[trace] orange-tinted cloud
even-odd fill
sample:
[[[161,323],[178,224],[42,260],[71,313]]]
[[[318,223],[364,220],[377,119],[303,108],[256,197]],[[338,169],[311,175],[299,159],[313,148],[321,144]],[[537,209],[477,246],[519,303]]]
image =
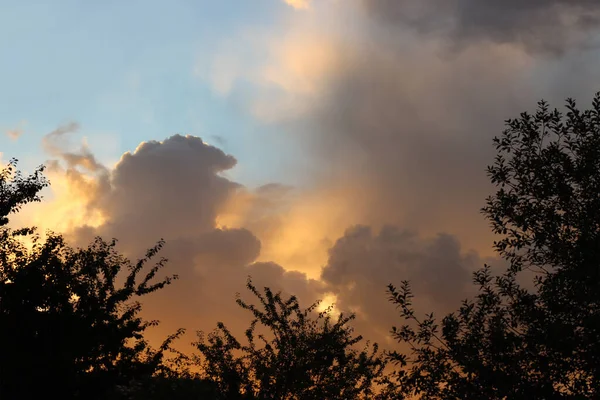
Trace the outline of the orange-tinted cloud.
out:
[[[11,129],[6,131],[6,135],[11,139],[13,140],[17,140],[24,132],[23,129],[19,128],[14,128],[16,129]]]
[[[21,121],[18,125],[18,126],[12,129],[9,129],[5,131],[6,134],[11,140],[15,141],[19,139],[24,133],[24,128],[27,124],[27,121]]]
[[[469,9],[456,9],[460,2],[350,0],[342,2],[315,2],[312,13],[297,13],[276,29],[276,38],[257,43],[257,54],[271,48],[270,58],[253,70],[255,94],[249,108],[265,122],[298,134],[290,140],[309,168],[298,173],[310,179],[312,187],[291,200],[284,214],[270,218],[264,233],[259,226],[250,228],[264,242],[261,255],[300,269],[304,265],[327,265],[330,271],[335,260],[328,250],[350,225],[361,224],[376,232],[387,225],[401,232],[407,230],[417,232],[425,239],[414,240],[422,258],[438,250],[439,269],[429,269],[443,276],[445,266],[461,265],[461,272],[480,266],[484,257],[492,256],[493,236],[479,211],[492,189],[484,169],[493,160],[494,150],[491,139],[502,131],[504,120],[532,108],[541,97],[556,103],[569,96],[588,98],[593,92],[585,84],[600,79],[595,56],[581,47],[581,35],[597,31],[595,21],[596,2],[558,2],[574,14],[572,31],[561,15],[537,2],[525,5],[510,4],[495,14],[492,1],[483,1]],[[380,246],[381,235],[369,233],[354,254],[347,245],[345,263],[360,258],[350,279],[364,293],[352,292],[352,282],[339,288],[340,307],[369,308],[368,301],[389,282],[411,277],[418,281],[427,278],[421,273],[424,263],[411,264],[412,268],[397,267],[395,246],[403,244],[401,235],[385,235],[387,250],[369,251],[369,246]],[[448,290],[424,286],[424,302],[439,312],[441,302],[428,302],[431,289],[456,298],[464,294],[461,283],[444,281]],[[373,264],[391,267],[368,290],[357,283],[370,281]],[[489,19],[496,32],[485,32],[479,21]],[[456,29],[449,33],[443,29],[446,17]],[[584,10],[592,11],[591,26],[585,24]],[[325,275],[321,276],[330,289],[336,283]],[[454,275],[469,283],[468,272]],[[527,17],[539,28],[530,31]],[[236,221],[241,226],[250,226],[248,221]],[[389,316],[379,319],[381,328]],[[449,13],[439,12],[449,6]],[[479,19],[473,12],[483,13]]]
[[[277,78],[254,81],[256,94],[249,107],[266,122],[272,122],[298,134],[291,141],[311,169],[307,174],[316,188],[314,197],[325,199],[346,212],[345,225],[360,223],[377,227],[392,223],[431,235],[441,231],[455,233],[466,246],[490,254],[493,237],[479,211],[491,189],[484,170],[495,154],[491,139],[502,131],[504,120],[534,106],[540,97],[559,101],[575,92],[584,97],[592,94],[583,83],[599,78],[597,70],[585,67],[583,60],[593,61],[593,55],[580,50],[567,57],[553,59],[552,64],[518,40],[518,33],[507,33],[506,40],[472,40],[457,48],[450,46],[443,35],[424,35],[398,16],[408,12],[436,14],[433,0],[410,8],[410,2],[348,0],[344,2],[314,3],[314,12],[297,14],[278,27],[277,38],[262,44],[257,51],[276,49],[262,67],[262,76]],[[328,214],[315,210],[313,220],[306,213],[302,220],[327,225]],[[543,7],[514,5],[526,15],[545,15]],[[567,92],[555,83],[568,81],[574,84]],[[393,23],[382,19],[388,7]],[[271,92],[269,83],[279,88],[274,95],[264,95]],[[581,59],[574,66],[564,67],[572,60]],[[576,78],[571,76],[576,65],[580,72]],[[509,6],[505,13],[517,12]]]
[[[460,48],[448,47],[444,37],[414,27],[412,22],[426,24],[432,17],[406,22],[393,13],[403,13],[408,2],[349,1],[312,3],[313,12],[294,14],[271,35],[262,35],[232,45],[221,54],[208,77],[222,96],[235,96],[238,79],[251,83],[256,88],[248,109],[264,123],[275,123],[296,135],[289,140],[306,164],[304,188],[290,188],[285,183],[269,183],[254,190],[224,177],[237,161],[230,155],[196,137],[175,135],[162,141],[148,141],[123,156],[113,169],[101,165],[86,146],[73,150],[63,142],[75,125],[59,129],[45,137],[45,149],[55,161],[50,169],[59,185],[55,203],[56,216],[76,211],[66,228],[74,241],[83,244],[96,234],[119,238],[122,251],[135,258],[162,236],[168,242],[163,254],[171,260],[167,271],[179,274],[182,279],[147,301],[147,315],[161,319],[167,331],[182,326],[192,329],[209,329],[220,319],[241,329],[244,320],[233,300],[234,292],[242,291],[247,274],[255,277],[259,284],[297,294],[305,305],[318,297],[336,295],[339,310],[357,311],[362,334],[384,340],[386,328],[395,323],[385,297],[385,285],[412,278],[426,310],[447,311],[447,301],[456,301],[468,293],[469,272],[490,255],[492,237],[479,211],[491,189],[484,172],[494,153],[490,139],[501,131],[503,120],[533,106],[538,97],[563,98],[568,93],[554,82],[570,82],[569,94],[585,94],[587,83],[600,80],[597,63],[581,52],[554,59],[550,67],[512,32],[507,40],[489,40],[485,37],[464,42]],[[247,64],[237,56],[239,46],[245,53],[268,55]],[[416,13],[429,13],[430,0]],[[388,6],[393,22],[383,19]],[[541,9],[524,12],[537,16]]]
[[[181,279],[145,301],[145,311],[149,318],[160,319],[163,324],[152,336],[164,335],[179,327],[187,328],[192,332],[197,329],[211,330],[217,321],[224,320],[239,332],[244,328],[244,318],[234,301],[235,292],[243,292],[247,277],[251,275],[258,285],[297,294],[308,304],[318,298],[322,285],[301,272],[287,271],[275,263],[258,262],[261,251],[261,241],[247,228],[218,226],[218,218],[237,197],[251,191],[221,175],[236,164],[235,158],[193,136],[174,135],[162,141],[150,141],[140,144],[135,151],[125,153],[113,169],[107,169],[105,174],[93,176],[94,168],[87,168],[87,177],[103,190],[88,191],[86,199],[87,212],[103,216],[99,224],[83,224],[68,231],[67,235],[76,245],[85,245],[97,234],[107,239],[115,237],[119,240],[119,247],[128,257],[137,258],[162,237],[167,243],[160,255],[170,259],[165,273],[178,275]],[[78,159],[72,156],[66,157],[60,153],[64,163]],[[257,191],[268,201],[270,192]],[[77,161],[78,166],[96,164]],[[79,181],[68,180],[76,189]]]
[[[287,4],[297,9],[305,9],[309,8],[310,2],[310,0],[284,0],[286,4]]]
[[[432,239],[424,239],[404,233],[397,228],[386,227],[375,237],[368,228],[346,229],[354,211],[337,202],[345,194],[343,186],[305,193],[280,184],[270,184],[251,190],[223,177],[222,173],[236,165],[236,159],[196,137],[175,135],[164,140],[144,142],[135,151],[124,154],[113,170],[102,166],[87,148],[68,152],[60,140],[74,129],[60,128],[45,138],[47,150],[57,157],[51,164],[51,177],[60,178],[54,200],[46,204],[57,218],[75,213],[81,217],[97,215],[97,220],[71,218],[69,225],[60,225],[75,245],[85,245],[96,235],[119,238],[120,250],[130,257],[137,258],[161,237],[168,242],[161,255],[169,259],[165,273],[179,275],[180,280],[145,300],[145,312],[148,317],[161,320],[161,326],[149,334],[155,341],[177,328],[211,330],[217,321],[224,321],[236,332],[241,333],[249,319],[233,302],[236,291],[243,293],[247,276],[252,276],[256,284],[297,295],[305,306],[320,298],[336,303],[336,311],[358,312],[359,317],[356,323],[366,337],[386,341],[387,318],[392,318],[393,313],[386,313],[385,280],[414,278],[424,293],[453,293],[453,299],[462,296],[469,272],[479,261],[478,255],[463,252],[454,236],[442,236]],[[434,307],[443,302],[434,297]],[[454,279],[443,278],[449,273]]]
[[[85,140],[78,145],[71,144],[71,139],[80,127],[75,123],[69,123],[59,127],[42,138],[42,147],[50,158],[46,163],[46,173],[51,183],[51,188],[42,192],[46,201],[27,206],[18,216],[19,223],[37,226],[42,234],[48,229],[60,232],[68,232],[84,224],[95,226],[101,224],[104,218],[99,210],[90,206],[99,194],[105,191],[107,186],[108,169],[100,163],[92,153]]]
[[[417,312],[426,313],[433,311],[440,314],[453,311],[463,299],[473,292],[470,282],[471,272],[483,265],[483,260],[474,252],[464,251],[454,235],[440,234],[431,238],[421,237],[415,233],[392,226],[384,226],[377,233],[367,226],[355,226],[347,230],[330,249],[328,261],[322,273],[322,280],[337,297],[337,304],[340,309],[355,311],[359,317],[357,321],[362,331],[369,333],[371,338],[384,344],[392,322],[397,318],[397,311],[383,294],[388,283],[400,284],[403,280],[411,281],[414,294]]]

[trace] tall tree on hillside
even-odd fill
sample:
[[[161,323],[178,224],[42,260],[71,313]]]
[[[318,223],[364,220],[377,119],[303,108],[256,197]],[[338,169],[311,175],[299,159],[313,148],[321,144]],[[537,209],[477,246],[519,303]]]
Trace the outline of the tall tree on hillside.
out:
[[[157,322],[143,320],[139,315],[141,306],[137,299],[160,289],[171,282],[172,276],[156,281],[155,276],[164,265],[165,260],[161,260],[144,273],[145,267],[161,248],[162,242],[147,252],[146,257],[133,264],[115,250],[115,241],[106,242],[98,238],[86,249],[74,249],[68,246],[60,235],[50,233],[43,241],[32,228],[12,229],[7,226],[10,215],[29,202],[40,201],[39,191],[48,185],[41,167],[29,176],[23,176],[16,168],[15,160],[0,172],[0,399],[34,398],[40,393],[49,398],[116,398],[136,380],[145,379],[158,371],[162,365],[163,353],[178,333],[167,339],[159,349],[152,350],[143,337],[144,330]],[[30,240],[30,246],[24,243],[23,238]]]
[[[368,343],[361,352],[354,348],[363,338],[354,335],[348,324],[354,317],[341,315],[336,320],[331,316],[330,311],[316,312],[318,303],[302,310],[295,296],[286,299],[279,293],[273,293],[268,287],[261,293],[249,280],[247,286],[250,291],[259,301],[258,305],[250,304],[237,297],[238,305],[253,314],[254,318],[245,334],[247,344],[240,343],[222,323],[206,338],[201,332],[196,345],[201,354],[200,363],[205,377],[218,387],[218,399],[236,400],[270,399],[287,400],[336,400],[369,399],[374,398],[374,387],[382,375],[384,363],[377,353],[377,345],[370,349]],[[266,332],[256,332],[261,329],[266,328]]]
[[[501,276],[494,276],[488,266],[474,274],[474,280],[481,290],[476,298],[465,301],[458,311],[445,317],[439,327],[432,315],[418,317],[411,306],[412,296],[408,282],[403,282],[399,288],[389,285],[390,300],[399,307],[407,324],[391,331],[399,341],[408,343],[413,351],[409,354],[391,353],[391,359],[399,365],[390,391],[397,397],[416,395],[431,399],[600,398],[600,93],[595,96],[591,110],[580,111],[572,99],[566,101],[567,114],[552,109],[542,100],[535,115],[523,113],[516,119],[507,120],[505,131],[494,141],[498,154],[487,172],[498,189],[488,200],[483,212],[500,238],[495,244],[496,251],[511,264]]]

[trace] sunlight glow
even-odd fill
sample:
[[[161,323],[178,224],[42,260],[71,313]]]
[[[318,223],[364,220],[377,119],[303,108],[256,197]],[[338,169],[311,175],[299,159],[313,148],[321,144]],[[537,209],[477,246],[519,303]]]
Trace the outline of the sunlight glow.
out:
[[[335,307],[336,300],[337,302],[337,297],[332,293],[327,293],[324,297],[321,302],[317,308],[317,311],[321,312],[326,311],[330,306],[331,308],[331,314],[334,316],[340,315],[340,311]]]

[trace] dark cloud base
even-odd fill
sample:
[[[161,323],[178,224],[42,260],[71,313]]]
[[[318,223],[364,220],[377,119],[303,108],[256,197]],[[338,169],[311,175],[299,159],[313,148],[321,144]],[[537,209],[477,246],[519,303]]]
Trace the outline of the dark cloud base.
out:
[[[396,27],[409,27],[422,34],[448,38],[456,45],[460,47],[479,41],[487,41],[521,45],[531,51],[555,54],[560,54],[572,47],[591,45],[600,27],[600,2],[593,0],[502,0],[362,0],[366,10],[379,19]]]

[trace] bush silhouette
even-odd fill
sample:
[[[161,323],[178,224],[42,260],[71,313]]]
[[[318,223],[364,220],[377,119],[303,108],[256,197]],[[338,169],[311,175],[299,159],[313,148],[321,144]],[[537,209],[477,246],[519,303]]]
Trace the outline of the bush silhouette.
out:
[[[196,345],[201,354],[200,363],[205,378],[215,384],[218,389],[218,399],[320,399],[374,399],[374,387],[382,376],[384,363],[377,354],[377,345],[369,349],[368,343],[361,352],[354,348],[363,338],[354,334],[348,324],[354,317],[341,315],[335,320],[328,310],[316,312],[317,303],[305,309],[301,309],[297,299],[293,296],[286,299],[279,293],[274,293],[267,287],[262,293],[248,280],[247,288],[258,300],[257,306],[237,298],[238,305],[252,314],[254,318],[246,332],[246,345],[237,340],[223,323],[219,323],[217,329],[206,337],[201,332]],[[267,329],[266,333],[257,333],[257,327]]]
[[[29,202],[40,201],[39,192],[49,183],[43,176],[43,168],[37,169],[32,175],[25,177],[17,170],[14,159],[0,174],[0,395],[3,399],[32,398],[42,394],[51,398],[103,398],[109,395],[116,398],[121,390],[136,380],[145,379],[159,371],[165,351],[181,331],[170,337],[156,350],[151,349],[143,337],[144,330],[157,322],[144,320],[138,315],[142,305],[136,299],[161,289],[176,277],[154,278],[166,261],[162,259],[149,268],[145,268],[162,246],[162,241],[148,251],[145,257],[133,264],[115,250],[115,241],[107,242],[98,238],[86,249],[74,249],[68,246],[61,235],[49,233],[43,241],[33,228],[12,229],[7,227],[10,215]],[[32,241],[32,246],[27,246],[23,241],[24,237]]]

